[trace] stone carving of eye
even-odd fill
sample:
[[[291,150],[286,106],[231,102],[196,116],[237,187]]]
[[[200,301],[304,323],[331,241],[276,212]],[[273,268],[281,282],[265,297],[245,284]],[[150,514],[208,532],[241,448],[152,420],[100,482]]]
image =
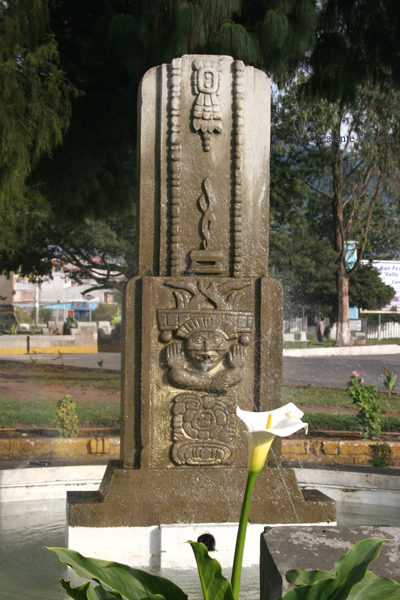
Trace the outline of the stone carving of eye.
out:
[[[218,343],[219,344],[223,342],[223,341],[222,337],[218,335],[214,335],[212,338],[214,343]]]
[[[196,344],[201,344],[203,341],[203,337],[200,335],[196,335],[191,337],[191,341]]]

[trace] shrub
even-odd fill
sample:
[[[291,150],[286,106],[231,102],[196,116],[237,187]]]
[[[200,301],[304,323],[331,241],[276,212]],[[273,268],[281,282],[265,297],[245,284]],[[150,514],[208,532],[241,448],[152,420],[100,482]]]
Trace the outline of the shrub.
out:
[[[348,383],[346,391],[350,396],[353,402],[359,409],[358,418],[361,430],[364,434],[364,439],[375,439],[381,432],[382,423],[378,415],[381,411],[378,392],[375,385],[369,386],[365,385],[364,381],[356,371],[354,371]]]
[[[78,425],[77,427],[78,419],[75,411],[76,407],[76,403],[72,401],[71,395],[67,394],[64,398],[60,399],[58,403],[57,408],[56,414],[59,426],[59,433],[64,437],[76,437],[78,434]]]
[[[369,452],[371,455],[369,462],[375,467],[389,467],[391,463],[392,448],[386,443],[381,444],[371,444],[369,447]]]

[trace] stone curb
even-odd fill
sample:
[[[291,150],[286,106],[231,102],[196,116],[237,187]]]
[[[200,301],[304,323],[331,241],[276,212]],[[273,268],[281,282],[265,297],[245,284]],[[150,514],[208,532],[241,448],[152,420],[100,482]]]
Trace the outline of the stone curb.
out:
[[[27,437],[4,439],[0,439],[0,454],[2,460],[21,459],[82,459],[96,456],[109,459],[119,459],[120,438],[116,436],[113,437],[52,438]]]
[[[117,435],[112,437],[51,438],[27,437],[4,439],[0,439],[0,454],[3,460],[20,459],[83,459],[96,456],[108,459],[119,459],[120,439]],[[356,465],[365,465],[370,466],[370,459],[369,446],[378,442],[359,440],[336,440],[317,438],[305,440],[287,439],[282,440],[282,461],[301,464],[310,463]],[[400,466],[400,442],[387,442],[392,451],[391,458],[391,466]]]
[[[399,346],[395,344],[386,344],[384,345],[372,345],[344,347],[320,348],[290,349],[283,349],[283,357],[317,357],[338,356],[369,355],[392,354],[399,354]]]
[[[333,440],[329,439],[315,438],[316,439],[298,440],[282,440],[282,461],[301,464],[306,463],[356,465],[365,465],[370,466],[371,455],[369,451],[369,446],[375,444],[381,445],[383,442],[359,440]],[[391,458],[391,466],[400,466],[400,442],[387,442],[392,451]]]

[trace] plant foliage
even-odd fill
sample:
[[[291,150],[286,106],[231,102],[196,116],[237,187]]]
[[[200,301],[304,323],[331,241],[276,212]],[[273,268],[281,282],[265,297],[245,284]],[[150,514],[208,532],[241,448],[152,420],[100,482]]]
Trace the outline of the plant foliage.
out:
[[[363,431],[365,439],[373,439],[381,433],[382,423],[378,415],[381,411],[378,392],[375,385],[368,386],[364,384],[362,379],[355,371],[349,381],[346,390],[350,396],[353,402],[359,409],[358,418],[362,432]]]
[[[369,445],[369,452],[371,457],[369,461],[372,466],[382,468],[389,467],[391,463],[392,450],[388,443],[384,443],[382,444],[373,444]]]
[[[77,422],[78,424],[78,419],[76,413],[76,403],[72,401],[71,395],[67,394],[64,398],[60,399],[58,403],[56,414],[59,426],[59,430],[60,434],[64,437],[76,437],[79,433]]]
[[[333,571],[288,571],[286,575],[288,582],[296,586],[284,595],[283,600],[328,600],[332,598],[339,600],[399,600],[400,585],[389,578],[379,578],[367,569],[371,561],[378,557],[384,540],[380,538],[370,538],[357,543],[335,563]],[[85,557],[72,550],[54,547],[49,549],[55,552],[61,561],[72,567],[78,576],[91,580],[73,588],[71,583],[62,579],[60,581],[68,596],[76,600],[110,600],[115,597],[124,600],[186,600],[187,596],[181,589],[168,580],[119,563]],[[202,543],[190,542],[195,555],[202,587],[204,600],[233,600],[231,584],[222,574],[220,564],[209,556],[206,548]]]
[[[187,600],[188,596],[177,586],[168,580],[119,563],[84,557],[79,553],[69,549],[52,547],[48,548],[57,554],[61,562],[65,563],[72,567],[78,577],[93,580],[76,588],[72,587],[70,583],[63,580],[61,582],[68,595],[76,600],[88,600],[117,598],[124,600],[145,600],[149,598],[171,600]],[[94,587],[93,582],[99,585]]]
[[[379,599],[392,600],[398,600],[400,593],[400,584],[388,578],[379,578],[367,569],[371,561],[378,557],[384,540],[380,538],[370,538],[359,542],[353,545],[348,552],[337,561],[334,566],[334,571],[303,571],[291,570],[286,573],[286,578],[288,582],[297,586],[289,591],[283,596],[283,600],[326,600],[334,598],[338,600],[375,600]]]
[[[36,207],[41,198],[37,190],[26,185],[26,178],[44,154],[50,155],[54,147],[62,143],[63,135],[69,124],[71,108],[70,97],[75,94],[74,88],[66,81],[60,62],[57,42],[50,30],[50,0],[15,0],[11,2],[2,2],[0,9],[0,224],[2,231],[0,251],[11,251],[19,241],[17,232],[24,231],[29,209]]]

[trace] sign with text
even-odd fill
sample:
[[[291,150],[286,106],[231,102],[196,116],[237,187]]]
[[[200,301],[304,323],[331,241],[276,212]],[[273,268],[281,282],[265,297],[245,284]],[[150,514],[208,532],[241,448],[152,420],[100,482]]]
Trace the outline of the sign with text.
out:
[[[362,330],[362,323],[361,319],[350,319],[349,321],[350,327],[350,331],[353,332],[361,332]]]
[[[392,286],[395,290],[395,295],[390,304],[382,309],[384,310],[391,311],[396,309],[400,311],[400,261],[373,261],[372,264],[379,272],[381,278],[386,285]],[[367,261],[363,261],[363,263],[367,263]]]

